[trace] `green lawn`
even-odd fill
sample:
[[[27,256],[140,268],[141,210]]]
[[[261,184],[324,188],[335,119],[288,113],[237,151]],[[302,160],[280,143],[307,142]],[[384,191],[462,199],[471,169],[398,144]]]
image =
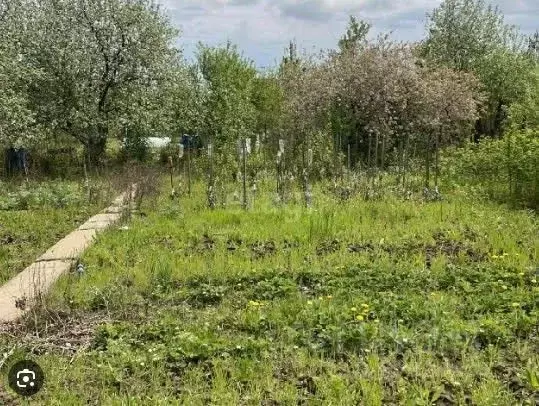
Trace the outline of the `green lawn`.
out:
[[[0,338],[8,349],[19,343],[11,359],[24,358],[31,349],[48,377],[45,389],[31,403],[43,405],[122,404],[252,405],[461,404],[491,405],[532,404],[539,401],[538,270],[539,229],[536,215],[482,203],[472,203],[449,196],[443,203],[397,200],[336,202],[317,188],[315,208],[308,210],[298,204],[275,208],[269,199],[259,197],[253,210],[245,213],[238,207],[210,211],[204,208],[204,189],[197,183],[193,196],[173,202],[164,194],[153,208],[147,208],[125,228],[106,232],[84,256],[85,274],[64,276],[46,301],[47,317],[26,320],[40,340],[11,333]]]

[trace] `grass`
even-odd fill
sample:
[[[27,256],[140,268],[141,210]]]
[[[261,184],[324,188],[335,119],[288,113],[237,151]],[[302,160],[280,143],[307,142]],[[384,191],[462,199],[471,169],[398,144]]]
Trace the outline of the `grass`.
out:
[[[29,350],[48,376],[46,387],[31,403],[45,405],[111,404],[171,404],[262,405],[315,404],[333,405],[430,404],[475,404],[479,405],[534,404],[539,400],[538,269],[539,228],[534,214],[449,196],[444,202],[401,201],[389,197],[378,201],[351,200],[338,203],[318,189],[315,208],[309,210],[295,204],[276,208],[268,198],[259,197],[254,208],[246,213],[236,206],[210,211],[204,207],[204,188],[197,183],[192,197],[171,201],[164,193],[153,208],[147,208],[125,228],[106,232],[84,256],[85,274],[64,276],[47,299],[47,316],[32,324],[30,336],[11,331],[0,337],[7,349],[17,345],[10,362],[26,356]]]
[[[23,183],[19,185],[0,183],[0,285],[21,271],[53,244],[84,222],[93,214],[97,213],[112,196],[112,191],[100,184],[100,188],[93,186],[93,194],[88,200],[88,192],[77,183],[72,181],[44,181],[38,182]]]

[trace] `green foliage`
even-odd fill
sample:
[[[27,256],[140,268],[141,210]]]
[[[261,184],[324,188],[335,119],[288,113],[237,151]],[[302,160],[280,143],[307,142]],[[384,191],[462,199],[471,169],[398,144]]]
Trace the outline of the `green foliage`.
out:
[[[32,67],[30,61],[24,56],[24,48],[21,42],[21,26],[20,21],[29,17],[23,1],[3,0],[0,3],[0,148],[12,146],[18,147],[32,145],[40,135],[34,126],[35,122],[35,112],[30,109],[26,85],[38,77],[38,71]]]
[[[447,65],[458,70],[475,70],[493,50],[507,49],[513,51],[519,50],[523,43],[516,29],[505,22],[504,17],[500,10],[496,7],[486,4],[484,0],[444,0],[429,16],[426,28],[428,36],[424,46],[424,51],[428,57],[442,64]]]
[[[369,32],[371,28],[370,24],[362,20],[358,21],[354,16],[349,16],[349,22],[346,33],[339,41],[338,44],[340,50],[344,52],[354,48],[358,48],[359,46],[363,45]]]
[[[457,182],[477,187],[482,192],[495,199],[518,204],[523,204],[535,209],[539,208],[539,130],[527,130],[525,131],[511,131],[502,139],[483,139],[477,144],[471,144],[464,148],[450,151],[445,158],[446,176],[452,182]]]
[[[279,127],[282,114],[283,104],[283,90],[280,86],[277,78],[272,74],[263,75],[255,77],[255,83],[253,87],[253,92],[252,101],[256,109],[257,120],[256,129],[257,134],[263,134],[267,136],[269,132],[275,132]]]
[[[70,207],[80,207],[90,203],[102,202],[111,196],[111,192],[105,183],[98,183],[89,185],[84,188],[79,184],[73,182],[57,181],[50,181],[48,182],[24,184],[18,187],[0,182],[0,187],[3,191],[0,195],[0,210],[6,211],[17,210],[32,210],[52,208],[58,209]],[[88,194],[90,188],[92,191],[92,202],[88,202]]]
[[[137,160],[143,162],[147,160],[150,156],[150,152],[148,144],[146,140],[145,134],[141,134],[140,130],[136,127],[135,129],[126,131],[124,140],[120,154],[120,160],[124,162],[131,160]]]
[[[145,0],[134,2],[123,0],[104,2],[93,0],[85,0],[81,2],[59,2],[51,0],[40,0],[36,2],[25,2],[19,14],[17,37],[21,62],[17,67],[33,69],[40,74],[27,77],[27,85],[20,97],[28,97],[26,105],[31,111],[36,123],[55,134],[64,133],[73,137],[85,146],[92,162],[98,162],[103,154],[110,128],[122,127],[126,119],[131,119],[133,125],[151,121],[152,102],[156,97],[157,88],[163,81],[166,73],[176,62],[176,52],[170,45],[176,33],[165,16],[154,2]],[[136,120],[130,106],[138,106]]]
[[[531,129],[539,129],[539,67],[536,67],[529,79],[523,95],[520,102],[513,103],[509,109],[509,127],[514,130]]]
[[[503,106],[507,107],[519,100],[527,82],[531,66],[529,56],[525,53],[523,37],[515,27],[508,25],[499,9],[486,4],[483,0],[446,0],[430,14],[427,24],[427,38],[422,47],[423,55],[435,62],[455,69],[474,73],[481,80],[484,90],[488,96],[488,102],[480,124],[483,132],[489,135],[497,135],[501,134],[504,117]]]
[[[252,102],[253,88],[255,81],[256,71],[251,61],[247,60],[240,54],[235,46],[229,44],[225,47],[211,48],[200,45],[197,57],[198,68],[204,80],[203,85],[206,91],[204,110],[205,114],[205,121],[202,129],[207,139],[212,138],[218,151],[223,151],[229,154],[233,154],[236,140],[242,137],[251,136],[255,122],[255,110]]]

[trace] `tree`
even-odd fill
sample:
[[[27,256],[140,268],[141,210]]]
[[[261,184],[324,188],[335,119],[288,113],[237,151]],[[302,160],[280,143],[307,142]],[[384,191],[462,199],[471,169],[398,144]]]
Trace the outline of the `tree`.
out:
[[[39,72],[32,68],[28,59],[24,57],[21,42],[22,32],[20,21],[28,18],[28,13],[24,7],[24,2],[9,0],[0,0],[0,147],[27,147],[36,142],[40,133],[35,124],[35,117],[29,106],[27,88],[29,82],[37,77]]]
[[[278,81],[276,75],[270,73],[265,75],[258,75],[255,79],[253,87],[253,94],[252,98],[256,111],[256,130],[258,134],[263,134],[266,138],[269,132],[275,132],[278,128],[280,124],[280,119],[282,115],[283,103],[283,93]]]
[[[305,156],[312,143],[312,138],[314,134],[325,129],[327,121],[332,89],[332,82],[327,81],[327,70],[329,66],[324,55],[320,58],[313,56],[304,55],[301,58],[297,55],[295,45],[291,43],[289,57],[284,57],[279,67],[278,79],[283,93],[283,105],[281,138],[286,142],[286,155],[295,158],[293,162],[295,167],[290,164],[288,169],[297,171],[305,166]]]
[[[373,170],[386,170],[389,163],[398,166],[403,184],[412,143],[425,152],[426,178],[428,184],[433,151],[437,163],[437,151],[443,146],[458,143],[469,137],[471,127],[477,116],[477,108],[481,100],[476,79],[472,75],[450,69],[431,66],[418,59],[414,47],[404,44],[394,44],[383,37],[376,41],[365,45],[361,52],[344,52],[331,56],[327,82],[331,83],[334,109],[331,113],[345,123],[337,129],[347,132],[349,143],[355,147],[355,159]],[[396,151],[395,161],[391,162],[391,151]]]
[[[237,139],[252,135],[255,124],[255,110],[252,101],[253,90],[256,74],[256,70],[251,62],[243,57],[238,51],[236,47],[229,44],[225,47],[207,47],[200,44],[197,56],[197,66],[203,81],[202,86],[206,93],[204,110],[205,114],[204,132],[207,137],[215,137],[217,150],[228,147],[231,151]]]
[[[26,57],[43,73],[29,88],[30,103],[38,121],[55,132],[63,132],[75,138],[85,146],[88,158],[92,163],[97,164],[103,154],[110,128],[118,125],[118,121],[125,117],[128,103],[125,99],[133,95],[142,100],[151,96],[155,89],[164,79],[169,66],[173,65],[176,52],[171,45],[176,33],[156,4],[150,0],[82,0],[63,2],[52,0],[38,0],[32,3],[33,24],[28,24],[24,45]]]
[[[539,130],[539,65],[533,72],[524,92],[524,94],[521,101],[512,105],[509,110],[509,127],[513,130],[523,130],[527,129],[534,130]]]
[[[366,38],[371,28],[370,24],[362,20],[358,20],[353,16],[349,16],[349,22],[346,33],[341,38],[338,43],[339,48],[341,52],[356,48],[364,44],[365,44]]]
[[[488,97],[485,112],[476,127],[481,134],[495,136],[501,134],[506,108],[518,100],[527,81],[530,70],[530,61],[524,51],[524,39],[516,28],[505,23],[504,17],[497,7],[487,6],[483,0],[446,0],[428,16],[427,29],[427,38],[423,47],[423,55],[433,62],[461,71],[472,72],[481,80],[484,90]]]
[[[246,189],[246,162],[240,162],[236,148],[239,142],[243,143],[245,139],[253,136],[256,124],[255,106],[253,102],[253,88],[256,76],[256,70],[251,61],[243,57],[230,42],[224,47],[209,47],[199,44],[196,67],[201,80],[200,84],[203,102],[201,112],[203,119],[201,126],[202,134],[207,142],[212,144],[212,152],[209,164],[208,200],[210,207],[214,207],[217,199],[217,190],[221,191],[223,201],[226,195],[225,184],[226,177],[240,172],[240,167],[244,177],[244,193]]]
[[[535,33],[528,38],[528,52],[537,62],[539,59],[539,31],[538,29]]]

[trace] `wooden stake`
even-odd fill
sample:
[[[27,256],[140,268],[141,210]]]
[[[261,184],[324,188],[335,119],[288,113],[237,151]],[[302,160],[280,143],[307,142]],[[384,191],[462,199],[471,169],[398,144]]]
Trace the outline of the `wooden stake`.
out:
[[[247,181],[246,183],[247,177],[247,161],[246,157],[247,151],[247,140],[243,139],[242,147],[243,167],[243,207],[246,211],[247,207]]]

